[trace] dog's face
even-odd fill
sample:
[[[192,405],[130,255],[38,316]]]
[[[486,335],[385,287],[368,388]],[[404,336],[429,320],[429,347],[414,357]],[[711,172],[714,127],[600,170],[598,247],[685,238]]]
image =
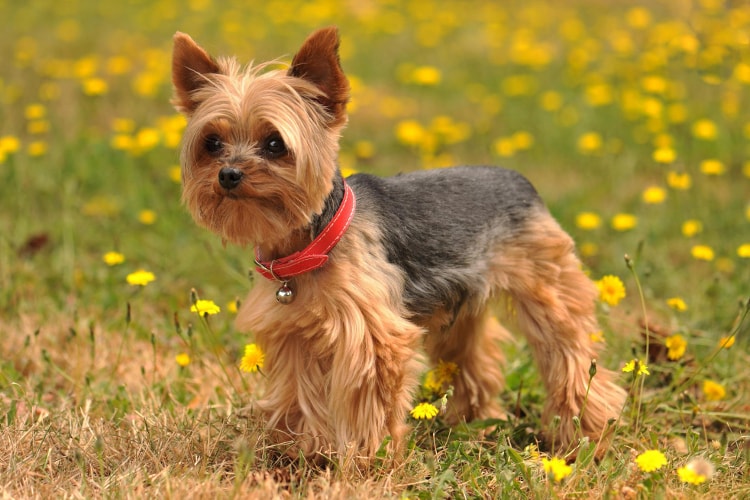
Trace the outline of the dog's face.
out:
[[[174,106],[189,118],[181,151],[183,199],[197,223],[217,233],[225,240],[238,244],[259,244],[274,245],[292,232],[308,225],[313,215],[321,211],[337,168],[338,140],[340,131],[346,122],[345,106],[348,95],[348,84],[338,61],[338,37],[335,29],[325,29],[314,33],[306,40],[287,71],[264,71],[268,64],[242,69],[234,59],[213,59],[186,34],[175,34],[173,60]]]

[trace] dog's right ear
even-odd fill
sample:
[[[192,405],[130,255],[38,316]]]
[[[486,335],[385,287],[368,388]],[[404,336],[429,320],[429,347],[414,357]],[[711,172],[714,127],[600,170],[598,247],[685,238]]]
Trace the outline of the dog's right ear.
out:
[[[194,98],[195,91],[207,84],[206,75],[220,72],[220,68],[214,59],[188,35],[177,31],[173,38],[174,43],[172,65],[172,77],[175,93],[172,103],[177,110],[187,115],[191,115],[200,102]]]

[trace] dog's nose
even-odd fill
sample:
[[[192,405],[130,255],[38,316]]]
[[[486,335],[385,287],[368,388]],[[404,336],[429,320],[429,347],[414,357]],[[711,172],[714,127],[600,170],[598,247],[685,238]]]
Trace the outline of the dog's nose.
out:
[[[227,190],[231,190],[235,188],[240,184],[243,174],[239,169],[231,167],[225,167],[220,170],[218,176],[220,185]]]

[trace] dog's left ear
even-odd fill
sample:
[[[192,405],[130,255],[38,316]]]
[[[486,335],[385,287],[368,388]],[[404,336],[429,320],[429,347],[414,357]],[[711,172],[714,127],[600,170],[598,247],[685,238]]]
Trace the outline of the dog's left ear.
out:
[[[338,53],[339,45],[338,31],[334,26],[314,31],[305,41],[293,60],[288,74],[311,82],[323,92],[325,96],[318,99],[331,114],[332,118],[331,126],[342,125],[346,120],[346,106],[349,96],[349,86],[348,81],[342,70]]]

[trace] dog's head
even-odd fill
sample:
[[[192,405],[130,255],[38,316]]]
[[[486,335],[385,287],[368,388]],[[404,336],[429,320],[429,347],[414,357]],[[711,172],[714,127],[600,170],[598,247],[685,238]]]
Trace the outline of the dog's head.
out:
[[[271,63],[241,67],[234,58],[213,58],[186,34],[178,33],[174,36],[173,64],[174,106],[188,118],[181,152],[183,199],[196,222],[219,234],[223,239],[238,244],[274,244],[295,231],[308,225],[314,215],[321,212],[337,171],[338,138],[347,120],[346,107],[350,87],[340,65],[338,54],[339,39],[335,28],[326,28],[315,32],[307,38],[287,70],[270,70]]]

